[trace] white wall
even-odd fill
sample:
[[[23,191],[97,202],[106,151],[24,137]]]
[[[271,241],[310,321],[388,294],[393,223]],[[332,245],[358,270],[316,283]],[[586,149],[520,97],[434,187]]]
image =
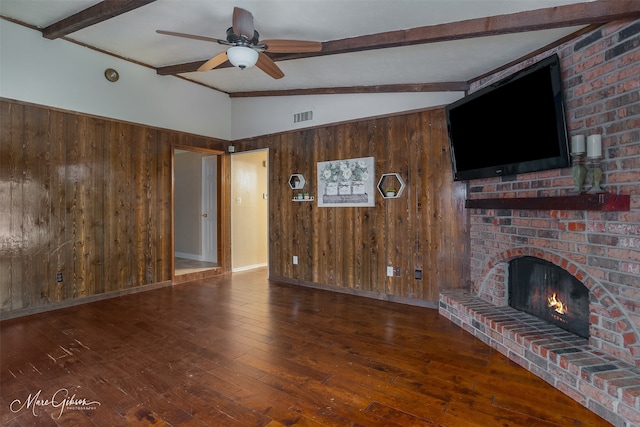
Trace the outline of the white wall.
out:
[[[231,132],[233,140],[321,125],[399,112],[415,110],[445,105],[463,97],[463,92],[430,92],[426,93],[392,93],[370,94],[324,95],[279,97],[237,98],[232,98],[231,125]],[[293,125],[293,113],[313,110],[313,121]]]
[[[43,38],[40,32],[0,19],[0,96],[17,100],[131,122],[230,140],[231,103],[228,95],[170,76],[159,76],[153,69],[134,64],[60,39],[50,40]],[[120,74],[119,82],[111,83],[105,79],[103,71],[108,68],[115,68]]]
[[[153,69],[142,66],[62,40],[50,40],[43,38],[40,32],[0,19],[0,96],[7,98],[74,111],[227,140],[234,140],[314,126],[444,105],[463,97],[463,92],[358,94],[243,98],[229,98],[226,94],[171,76],[159,76]],[[314,110],[314,121],[294,125],[292,120],[293,113]],[[115,68],[120,74],[120,80],[112,84],[103,77],[106,68]]]

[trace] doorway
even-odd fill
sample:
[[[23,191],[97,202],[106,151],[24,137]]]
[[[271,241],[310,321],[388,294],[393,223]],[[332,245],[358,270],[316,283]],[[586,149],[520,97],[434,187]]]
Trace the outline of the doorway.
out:
[[[237,153],[231,156],[231,244],[232,272],[241,271],[268,266],[268,149],[262,149]]]
[[[173,216],[174,220],[173,235],[174,265],[173,277],[197,274],[203,275],[207,272],[216,273],[219,268],[219,189],[220,153],[215,151],[195,149],[190,147],[180,148],[175,147],[173,154]]]

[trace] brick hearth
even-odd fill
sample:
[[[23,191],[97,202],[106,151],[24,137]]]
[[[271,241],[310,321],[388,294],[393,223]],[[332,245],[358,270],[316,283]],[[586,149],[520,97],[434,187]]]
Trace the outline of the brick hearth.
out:
[[[590,346],[588,341],[526,313],[521,312],[508,306],[497,306],[462,291],[441,292],[439,307],[440,314],[458,325],[511,360],[543,379],[617,427],[627,427],[640,425],[640,369]]]

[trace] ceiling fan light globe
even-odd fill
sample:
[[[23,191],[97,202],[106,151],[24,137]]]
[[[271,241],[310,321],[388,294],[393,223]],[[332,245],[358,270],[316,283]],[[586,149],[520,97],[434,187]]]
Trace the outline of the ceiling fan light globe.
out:
[[[255,65],[258,59],[258,52],[251,48],[243,46],[235,46],[228,49],[227,52],[228,59],[231,63],[233,65],[241,69],[249,68]]]

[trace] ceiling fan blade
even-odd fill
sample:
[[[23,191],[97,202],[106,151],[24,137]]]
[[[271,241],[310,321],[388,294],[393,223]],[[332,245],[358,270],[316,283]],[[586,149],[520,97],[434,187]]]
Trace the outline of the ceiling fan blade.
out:
[[[203,36],[189,34],[176,32],[166,31],[160,30],[156,30],[156,33],[160,34],[180,37],[198,40],[202,41],[215,42],[217,42],[216,43],[220,41],[219,39]]]
[[[266,51],[273,53],[293,53],[314,52],[318,52],[322,50],[322,43],[313,41],[285,40],[264,40],[259,43],[268,45]]]
[[[244,9],[238,7],[234,7],[232,25],[234,34],[238,36],[246,36],[249,40],[253,39],[255,30],[254,27],[254,22],[253,15],[248,11]]]
[[[277,66],[273,60],[263,53],[260,52],[256,65],[260,69],[266,73],[270,76],[275,79],[279,79],[285,76],[281,69]]]
[[[221,52],[223,53],[218,54],[200,66],[197,71],[208,71],[214,68],[215,68],[228,60],[227,53],[225,52]]]

